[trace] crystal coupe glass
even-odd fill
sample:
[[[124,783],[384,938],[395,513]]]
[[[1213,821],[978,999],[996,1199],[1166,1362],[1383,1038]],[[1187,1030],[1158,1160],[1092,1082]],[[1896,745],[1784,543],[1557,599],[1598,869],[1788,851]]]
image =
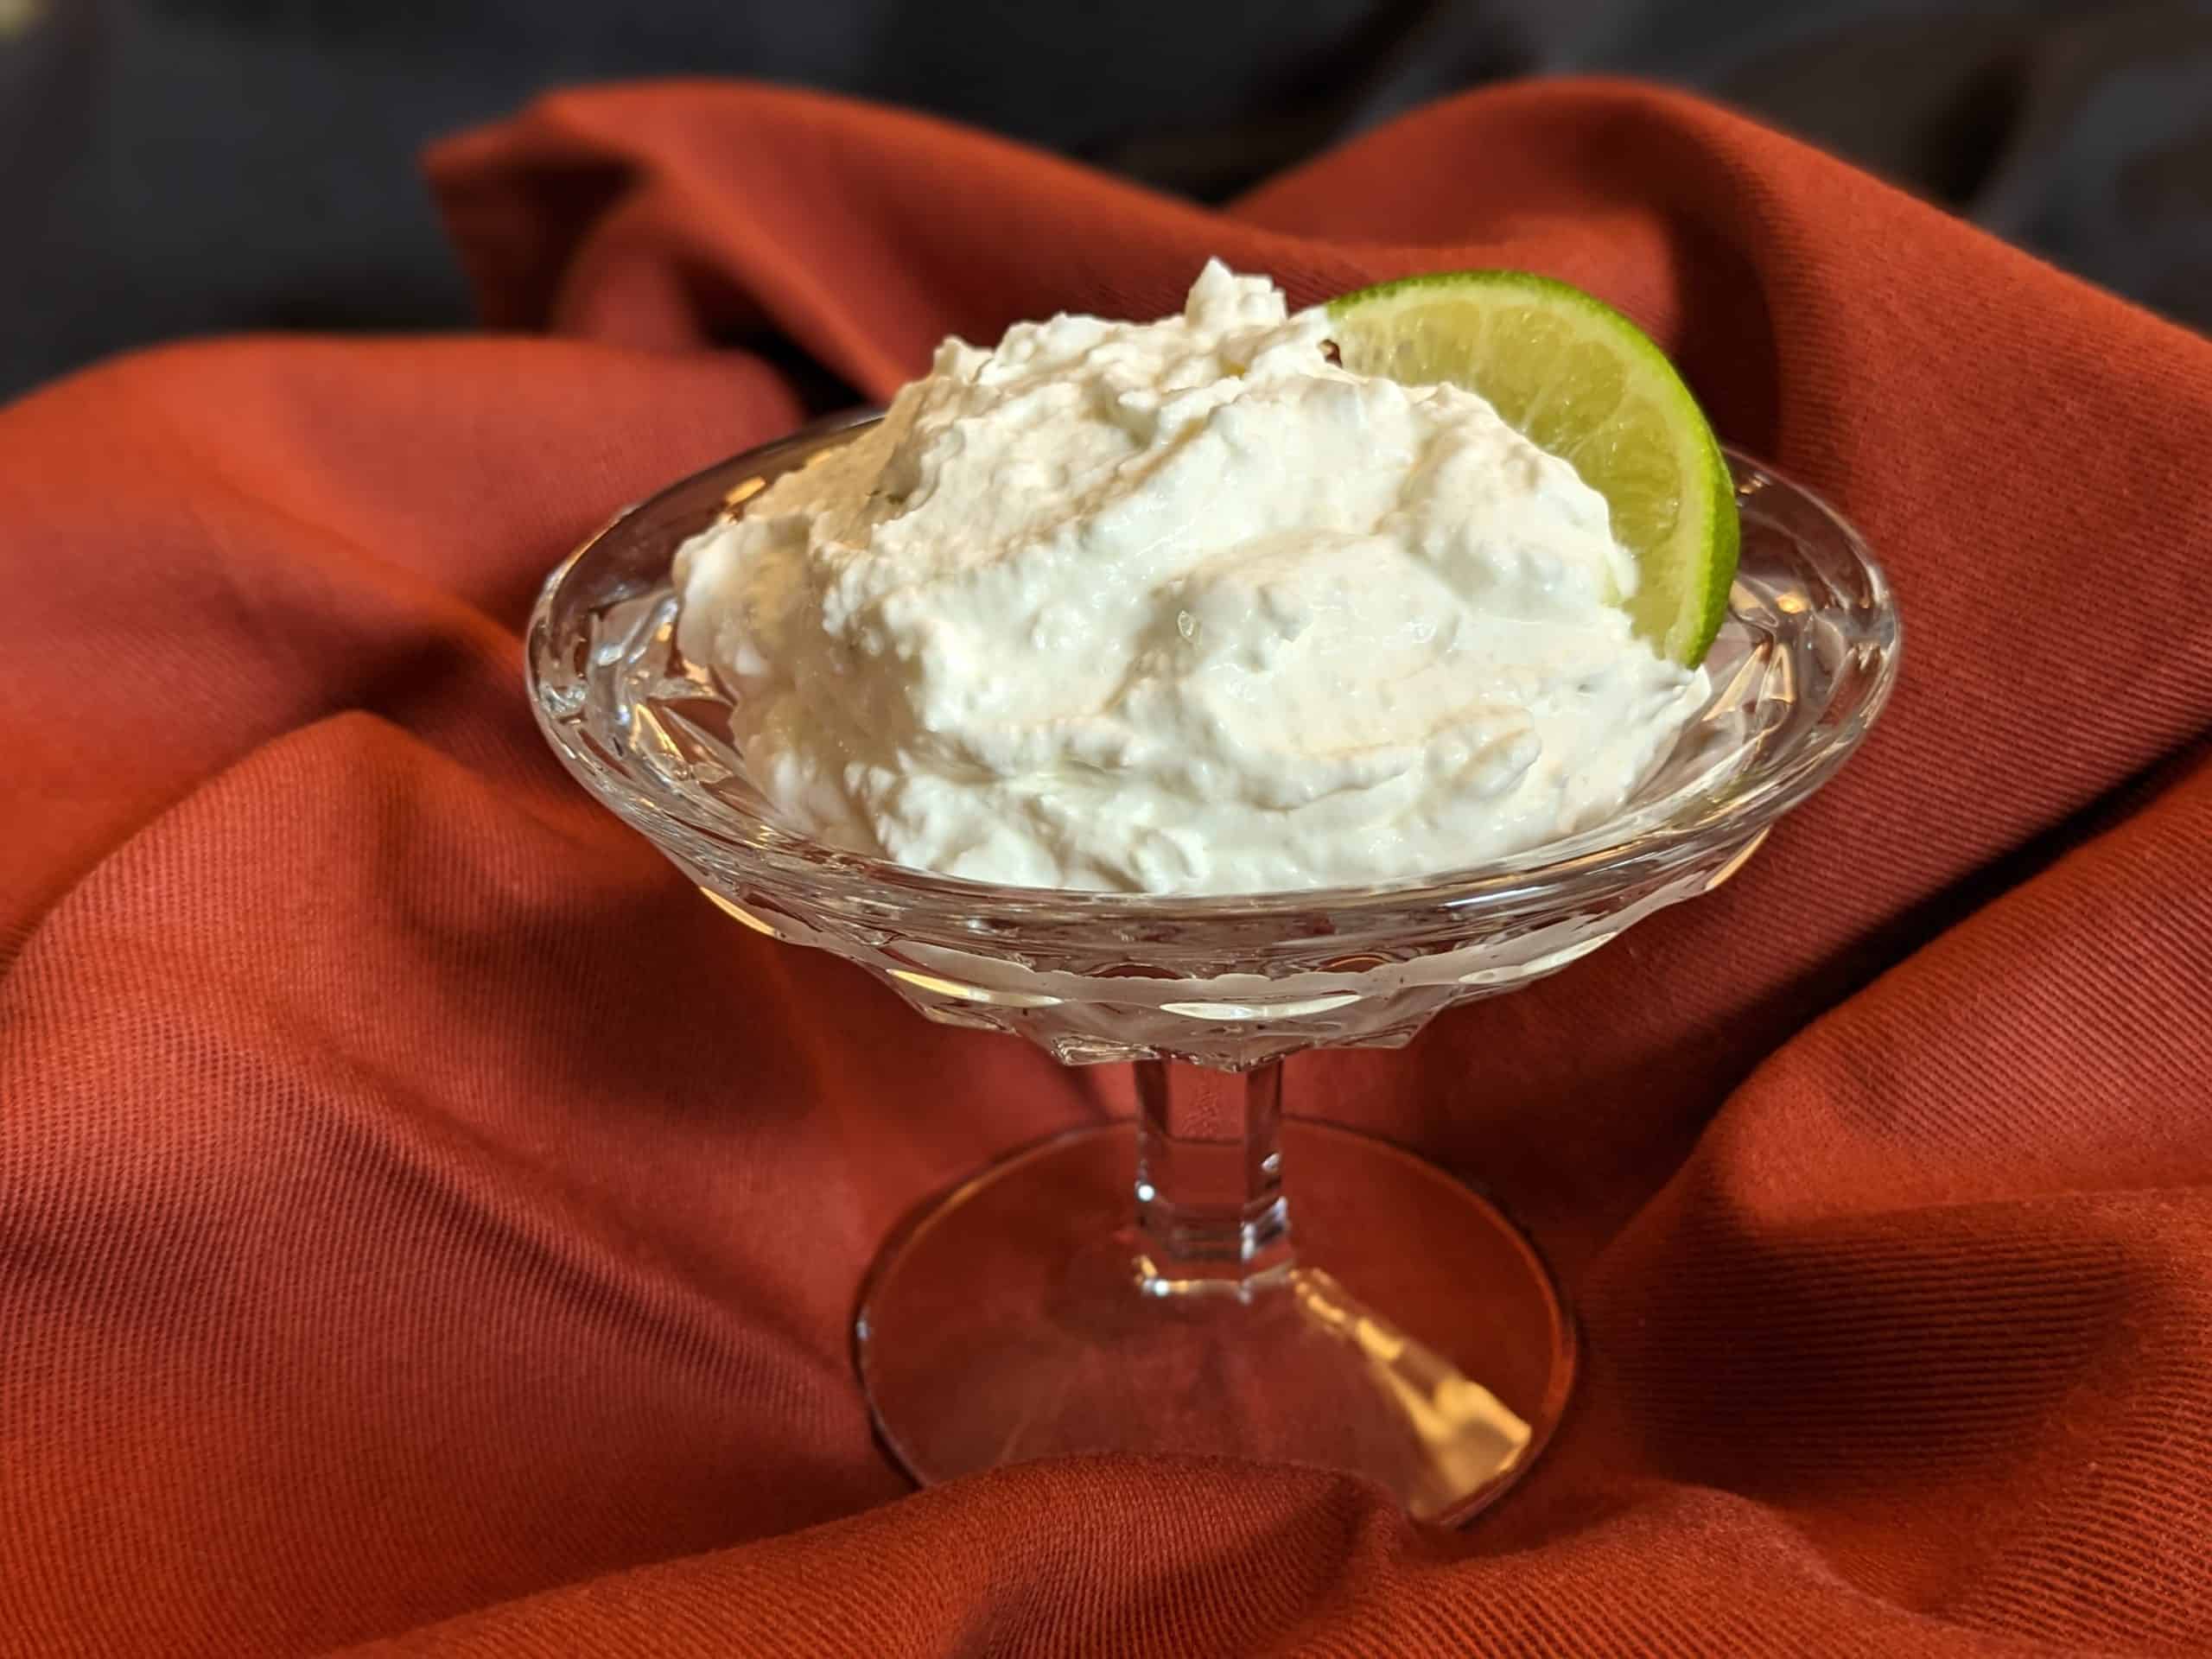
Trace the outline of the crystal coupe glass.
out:
[[[1463,1521],[1525,1472],[1559,1421],[1575,1373],[1575,1330],[1541,1257],[1490,1201],[1452,1175],[1390,1143],[1281,1110],[1284,1058],[1316,1046],[1400,1046],[1446,1007],[1518,988],[1590,953],[1662,907],[1718,887],[1757,849],[1777,818],[1829,779],[1877,718],[1896,677],[1900,634],[1887,583],[1856,534],[1819,499],[1761,466],[1732,454],[1743,519],[1742,557],[1727,619],[1707,663],[1714,693],[1656,772],[1612,821],[1541,849],[1483,866],[1368,887],[1222,897],[1144,896],[995,887],[895,866],[814,842],[779,820],[733,746],[728,690],[676,651],[671,562],[678,544],[851,433],[851,416],[721,462],[621,513],[551,573],[534,611],[527,645],[529,686],[539,725],[569,770],[740,924],[775,938],[834,951],[879,977],[930,1020],[1029,1039],[1065,1064],[1135,1063],[1137,1122],[1079,1129],[1014,1153],[937,1201],[885,1245],[861,1290],[855,1336],[858,1372],[883,1440],[916,1478],[931,1484],[1003,1462],[1088,1452],[1211,1453],[1319,1465],[1379,1480],[1418,1518]]]

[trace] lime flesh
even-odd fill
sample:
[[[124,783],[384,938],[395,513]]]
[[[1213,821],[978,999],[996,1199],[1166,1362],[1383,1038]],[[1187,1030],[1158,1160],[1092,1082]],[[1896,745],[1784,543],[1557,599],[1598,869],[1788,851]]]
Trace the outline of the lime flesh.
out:
[[[1531,273],[1498,269],[1418,276],[1353,292],[1329,302],[1336,341],[1345,368],[1413,385],[1449,384],[1476,391],[1536,447],[1566,460],[1608,503],[1613,536],[1637,557],[1639,582],[1626,604],[1637,632],[1666,656],[1688,667],[1701,662],[1724,618],[1737,563],[1740,528],[1731,474],[1711,428],[1687,386],[1658,346],[1625,316],[1578,288]]]

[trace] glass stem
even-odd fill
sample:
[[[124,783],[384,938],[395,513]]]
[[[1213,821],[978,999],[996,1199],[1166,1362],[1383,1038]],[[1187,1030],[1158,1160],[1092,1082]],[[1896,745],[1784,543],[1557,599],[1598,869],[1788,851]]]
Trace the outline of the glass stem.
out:
[[[1280,1140],[1281,1068],[1279,1061],[1239,1075],[1166,1060],[1136,1064],[1139,1141],[1135,1188],[1139,1283],[1152,1294],[1170,1295],[1211,1292],[1249,1295],[1256,1287],[1281,1281],[1293,1263],[1288,1212],[1282,1190]]]

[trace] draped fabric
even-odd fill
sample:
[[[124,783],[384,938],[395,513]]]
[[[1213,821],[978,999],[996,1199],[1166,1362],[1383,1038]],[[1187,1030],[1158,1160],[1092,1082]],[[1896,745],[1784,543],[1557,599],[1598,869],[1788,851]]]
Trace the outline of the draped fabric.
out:
[[[0,410],[0,1655],[559,1654],[2161,1653],[2212,1640],[2212,347],[1821,153],[1690,98],[1622,83],[1542,83],[1432,105],[1212,212],[932,120],[816,97],[695,81],[565,94],[437,149],[430,172],[490,332],[458,339],[242,339],[161,349],[76,375]],[[1423,1532],[1359,1482],[1300,1470],[1136,1459],[1028,1465],[915,1495],[873,1442],[847,1352],[860,1274],[900,1214],[1001,1151],[1131,1105],[1124,1072],[1062,1070],[1014,1040],[928,1027],[853,968],[737,929],[559,771],[524,702],[518,630],[543,572],[619,505],[802,420],[834,382],[886,395],[938,340],[1067,308],[1159,315],[1214,253],[1308,300],[1404,271],[1503,263],[1545,270],[1622,305],[1674,352],[1724,435],[1829,495],[1885,560],[1908,630],[1901,691],[1864,751],[1722,891],[1659,916],[1541,986],[1456,1011],[1404,1052],[1312,1054],[1289,1067],[1291,1106],[1395,1137],[1497,1192],[1559,1263],[1581,1316],[1588,1363],[1563,1431],[1525,1484],[1463,1533]]]

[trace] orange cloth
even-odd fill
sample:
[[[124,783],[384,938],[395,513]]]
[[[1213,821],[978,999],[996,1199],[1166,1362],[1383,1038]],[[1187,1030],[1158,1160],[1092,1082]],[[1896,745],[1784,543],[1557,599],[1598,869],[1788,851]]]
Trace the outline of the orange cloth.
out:
[[[807,96],[696,83],[570,94],[437,151],[432,175],[497,336],[191,344],[86,372],[0,415],[0,1655],[247,1655],[321,1651],[381,1637],[427,1654],[2031,1653],[2206,1649],[2212,1627],[2212,348],[1821,155],[1690,99],[1630,86],[1547,83],[1428,108],[1213,213],[934,122]],[[802,416],[785,366],[806,356],[880,397],[950,329],[977,338],[1060,308],[1160,315],[1210,252],[1281,277],[1298,302],[1406,270],[1504,263],[1547,270],[1618,302],[1675,351],[1725,435],[1833,496],[1887,561],[1909,628],[1904,689],[1868,748],[1721,893],[1666,913],[1549,983],[1446,1017],[1408,1052],[1294,1061],[1292,1100],[1407,1140],[1499,1189],[1566,1269],[1590,1357],[1567,1427],[1531,1481],[1462,1535],[1421,1534],[1359,1484],[1299,1471],[1122,1461],[1027,1466],[913,1497],[874,1446],[848,1363],[848,1319],[863,1263],[903,1210],[1014,1143],[1128,1106],[1125,1073],[1062,1071],[1014,1041],[930,1027],[848,965],[735,929],[558,771],[524,705],[517,631],[543,572],[613,507]]]

